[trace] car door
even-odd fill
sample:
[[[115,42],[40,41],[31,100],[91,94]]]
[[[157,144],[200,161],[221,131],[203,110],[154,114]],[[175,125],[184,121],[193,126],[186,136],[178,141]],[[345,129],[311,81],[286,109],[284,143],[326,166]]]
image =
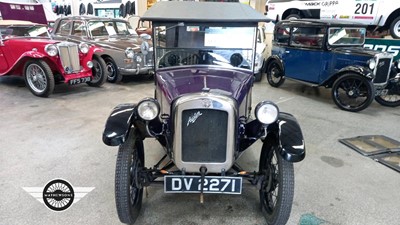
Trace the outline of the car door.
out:
[[[1,74],[5,72],[9,69],[9,66],[7,58],[11,58],[9,56],[9,51],[7,41],[8,43],[8,40],[4,40],[1,36],[0,45],[0,74]],[[4,37],[7,35],[3,35]],[[0,29],[1,31],[1,27]],[[2,35],[1,33],[0,35]]]
[[[289,46],[284,50],[282,57],[286,77],[313,83],[319,83],[321,72],[325,69],[323,44],[324,42],[324,28],[318,27],[292,27]]]

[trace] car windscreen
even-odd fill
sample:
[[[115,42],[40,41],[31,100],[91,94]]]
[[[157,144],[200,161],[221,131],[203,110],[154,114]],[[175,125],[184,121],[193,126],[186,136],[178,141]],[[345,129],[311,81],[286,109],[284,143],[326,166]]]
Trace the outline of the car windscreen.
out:
[[[106,21],[91,21],[89,22],[88,23],[88,28],[92,35],[93,36],[104,36],[123,35],[136,35],[136,33],[131,27],[128,23],[124,22]]]
[[[359,46],[363,45],[365,40],[366,30],[365,28],[359,28],[353,27],[355,28],[335,27],[331,27],[328,31],[328,43],[333,46],[340,45],[355,45]]]
[[[4,26],[0,27],[2,38],[24,37],[49,37],[46,26],[36,25],[32,26],[30,25],[24,26],[20,25],[22,26]]]
[[[199,65],[218,65],[230,67],[237,67],[253,70],[254,52],[253,53],[256,37],[256,28],[252,27],[228,27],[220,26],[198,25],[169,24],[165,26],[159,26],[155,27],[155,39],[156,67],[159,68],[174,66]]]

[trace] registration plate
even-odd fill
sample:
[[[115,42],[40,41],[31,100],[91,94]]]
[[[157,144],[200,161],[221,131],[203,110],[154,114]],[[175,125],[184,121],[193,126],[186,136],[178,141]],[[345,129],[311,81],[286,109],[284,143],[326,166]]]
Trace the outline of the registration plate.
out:
[[[203,193],[213,193],[236,194],[241,194],[242,188],[242,177],[236,177],[214,176],[207,176],[204,178]],[[201,176],[191,176],[173,175],[164,176],[164,189],[165,193],[200,193],[201,189]]]
[[[91,77],[84,77],[82,78],[78,78],[69,80],[69,84],[72,85],[84,83],[91,81]]]

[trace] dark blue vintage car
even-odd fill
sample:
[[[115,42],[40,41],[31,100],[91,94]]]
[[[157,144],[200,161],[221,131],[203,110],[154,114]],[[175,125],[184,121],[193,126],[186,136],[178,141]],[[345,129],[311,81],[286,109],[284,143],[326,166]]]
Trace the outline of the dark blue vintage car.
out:
[[[393,58],[392,54],[362,48],[365,40],[366,30],[364,25],[340,21],[303,19],[304,20],[290,20],[278,22],[275,27],[273,44],[271,57],[267,61],[266,67],[267,79],[271,86],[278,87],[283,84],[286,77],[313,86],[323,86],[332,89],[332,97],[336,105],[341,109],[354,112],[360,111],[368,107],[374,98],[383,105],[390,106],[400,106],[400,96],[397,72],[391,72]]]
[[[260,101],[254,109],[255,118],[251,115],[255,60],[255,46],[258,23],[267,19],[247,5],[238,3],[194,2],[174,1],[170,2],[158,2],[145,13],[141,19],[152,22],[155,70],[155,96],[146,98],[135,104],[122,104],[114,108],[106,123],[102,141],[109,146],[119,146],[116,168],[115,185],[116,202],[118,215],[121,222],[131,224],[137,219],[142,204],[143,188],[155,182],[163,181],[165,193],[199,193],[200,203],[204,203],[204,193],[241,194],[243,183],[249,183],[257,187],[263,212],[268,224],[285,224],[289,218],[294,195],[294,176],[293,163],[303,160],[305,156],[305,146],[300,126],[292,114],[280,112],[277,106],[269,101]],[[251,171],[244,170],[238,165],[237,160],[245,150],[259,139],[263,142],[258,168]],[[165,155],[153,168],[146,167],[144,159],[146,151],[142,141],[146,138],[155,138],[165,150]]]

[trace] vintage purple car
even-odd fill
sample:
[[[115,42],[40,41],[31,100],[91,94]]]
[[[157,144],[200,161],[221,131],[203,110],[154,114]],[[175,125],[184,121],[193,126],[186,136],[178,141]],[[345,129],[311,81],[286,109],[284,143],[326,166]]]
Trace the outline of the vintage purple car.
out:
[[[241,194],[243,190],[242,185],[247,182],[258,188],[262,210],[269,224],[285,224],[290,215],[294,192],[294,176],[293,163],[303,160],[305,156],[305,145],[301,129],[294,116],[280,111],[276,105],[270,101],[262,101],[257,104],[252,115],[252,89],[254,80],[255,52],[258,22],[265,21],[265,17],[247,5],[238,3],[200,2],[158,2],[143,15],[142,20],[151,21],[153,26],[153,40],[155,63],[155,97],[146,98],[135,104],[121,104],[114,108],[107,121],[103,135],[103,141],[106,145],[119,146],[116,168],[115,186],[116,202],[119,219],[124,223],[133,224],[139,215],[142,202],[143,188],[150,185],[154,182],[163,181],[165,193],[199,193],[200,203],[204,203],[204,194]],[[247,172],[236,162],[243,152],[259,139],[263,142],[258,168]],[[155,138],[165,150],[165,154],[154,167],[145,167],[145,151],[143,143],[144,138]]]

